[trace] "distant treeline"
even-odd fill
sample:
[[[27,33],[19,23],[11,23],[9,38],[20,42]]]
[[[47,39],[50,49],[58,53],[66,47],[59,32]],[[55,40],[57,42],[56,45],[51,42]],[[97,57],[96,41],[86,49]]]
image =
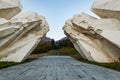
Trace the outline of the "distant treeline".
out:
[[[57,41],[56,41],[53,39],[47,41],[43,40],[41,41],[33,52],[33,54],[41,53],[48,52],[48,51],[53,50],[60,49],[65,47],[69,47],[73,48],[74,47],[72,43],[69,39],[65,38]]]

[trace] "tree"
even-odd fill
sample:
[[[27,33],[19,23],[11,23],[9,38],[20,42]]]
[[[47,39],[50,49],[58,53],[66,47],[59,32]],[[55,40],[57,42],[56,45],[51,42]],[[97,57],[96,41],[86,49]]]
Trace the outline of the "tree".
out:
[[[52,39],[51,44],[53,49],[57,49],[56,43],[54,39]]]

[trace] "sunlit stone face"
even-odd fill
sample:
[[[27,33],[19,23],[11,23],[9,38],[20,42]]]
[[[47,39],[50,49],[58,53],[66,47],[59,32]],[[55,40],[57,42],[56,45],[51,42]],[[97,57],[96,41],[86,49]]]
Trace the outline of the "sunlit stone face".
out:
[[[25,60],[31,53],[36,47],[37,45],[41,40],[41,38],[45,36],[49,29],[48,24],[45,18],[46,17],[41,16],[34,12],[24,12],[18,13],[21,11],[21,7],[22,8],[20,3],[19,0],[1,0],[0,3],[0,61],[6,61],[21,62]],[[8,19],[10,20],[7,20]]]
[[[73,16],[73,18],[66,22],[66,23],[63,29],[64,29],[65,34],[68,36],[73,43],[75,47],[84,59],[91,60],[91,61],[104,62],[109,62],[107,63],[116,62],[120,62],[120,35],[117,34],[120,34],[120,10],[119,3],[120,5],[120,0],[95,0],[92,6],[92,11],[96,14],[103,19],[98,19],[91,16],[87,14],[83,13]]]
[[[120,34],[120,24],[119,20],[111,18],[103,19],[98,19],[91,16],[85,13],[83,13],[73,16],[73,18],[67,21],[63,28],[65,33],[73,43],[75,47],[83,58],[91,61],[102,62],[109,62],[107,63],[116,62],[120,62],[119,57],[120,59],[120,46],[119,39],[120,41],[120,36],[116,34]]]
[[[117,0],[95,0],[91,9],[92,9],[93,12],[97,15],[102,18],[115,18],[120,20],[120,8],[119,3],[120,5],[120,0],[115,1]]]

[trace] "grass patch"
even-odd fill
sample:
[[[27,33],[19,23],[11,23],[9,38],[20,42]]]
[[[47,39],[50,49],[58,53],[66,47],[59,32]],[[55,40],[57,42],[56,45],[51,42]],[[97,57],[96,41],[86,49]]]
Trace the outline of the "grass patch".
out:
[[[64,55],[69,56],[78,55],[78,53],[75,48],[67,47],[59,49],[60,55]]]
[[[49,55],[54,55],[52,56],[56,55],[55,52],[56,54],[56,50],[51,50],[47,52]]]
[[[16,62],[0,62],[0,69],[9,67],[10,66],[14,66],[22,63]]]
[[[120,71],[120,63],[101,63],[90,61],[84,60],[80,60],[80,61],[85,63],[92,64],[104,67],[112,69],[119,71]]]
[[[30,60],[26,60],[23,62],[0,62],[0,69],[1,69],[13,66],[25,63],[32,61]]]

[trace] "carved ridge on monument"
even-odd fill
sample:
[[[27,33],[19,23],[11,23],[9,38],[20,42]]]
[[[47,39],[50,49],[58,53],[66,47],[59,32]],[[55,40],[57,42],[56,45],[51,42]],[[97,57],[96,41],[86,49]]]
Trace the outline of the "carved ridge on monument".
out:
[[[18,13],[20,12],[22,8],[20,3],[19,0],[13,0],[10,3],[11,0],[8,0],[8,3],[6,2],[7,0],[1,0],[5,3],[4,4],[10,4],[7,6],[1,6],[0,4],[0,12],[2,11],[6,13],[4,9],[8,9],[10,11],[12,10],[8,8],[11,8],[12,6],[13,10],[11,11],[15,11],[15,13],[8,15],[9,14],[4,14],[4,18],[3,16],[0,16],[0,47],[0,61],[9,61],[20,62],[25,60],[36,47],[39,42],[40,42],[42,37],[44,37],[49,30],[49,27],[47,22],[45,18],[46,17],[41,16],[34,12],[28,11],[30,12],[24,12]],[[10,20],[5,20],[8,19]],[[17,9],[17,13],[16,11]]]
[[[112,16],[116,15],[114,13],[116,9],[114,9],[114,7],[104,6],[106,5],[109,3],[110,4],[115,0],[95,0],[95,1],[92,7],[92,11],[94,12],[103,19],[98,19],[87,14],[82,12],[81,14],[77,14],[73,16],[74,17],[66,21],[65,25],[64,25],[63,29],[66,35],[72,42],[77,50],[83,58],[92,61],[109,63],[116,62],[120,62],[120,36],[117,34],[120,34],[120,21],[119,17],[110,17],[108,13],[110,9],[113,13]],[[99,12],[101,9],[105,10],[104,13],[101,13]],[[103,15],[107,17],[103,17],[100,15]],[[118,7],[117,10],[120,10]],[[117,1],[116,5],[118,3]],[[103,6],[100,5],[105,5]],[[98,12],[97,9],[99,10]],[[97,12],[99,13],[98,15]],[[107,15],[104,15],[105,14]]]

